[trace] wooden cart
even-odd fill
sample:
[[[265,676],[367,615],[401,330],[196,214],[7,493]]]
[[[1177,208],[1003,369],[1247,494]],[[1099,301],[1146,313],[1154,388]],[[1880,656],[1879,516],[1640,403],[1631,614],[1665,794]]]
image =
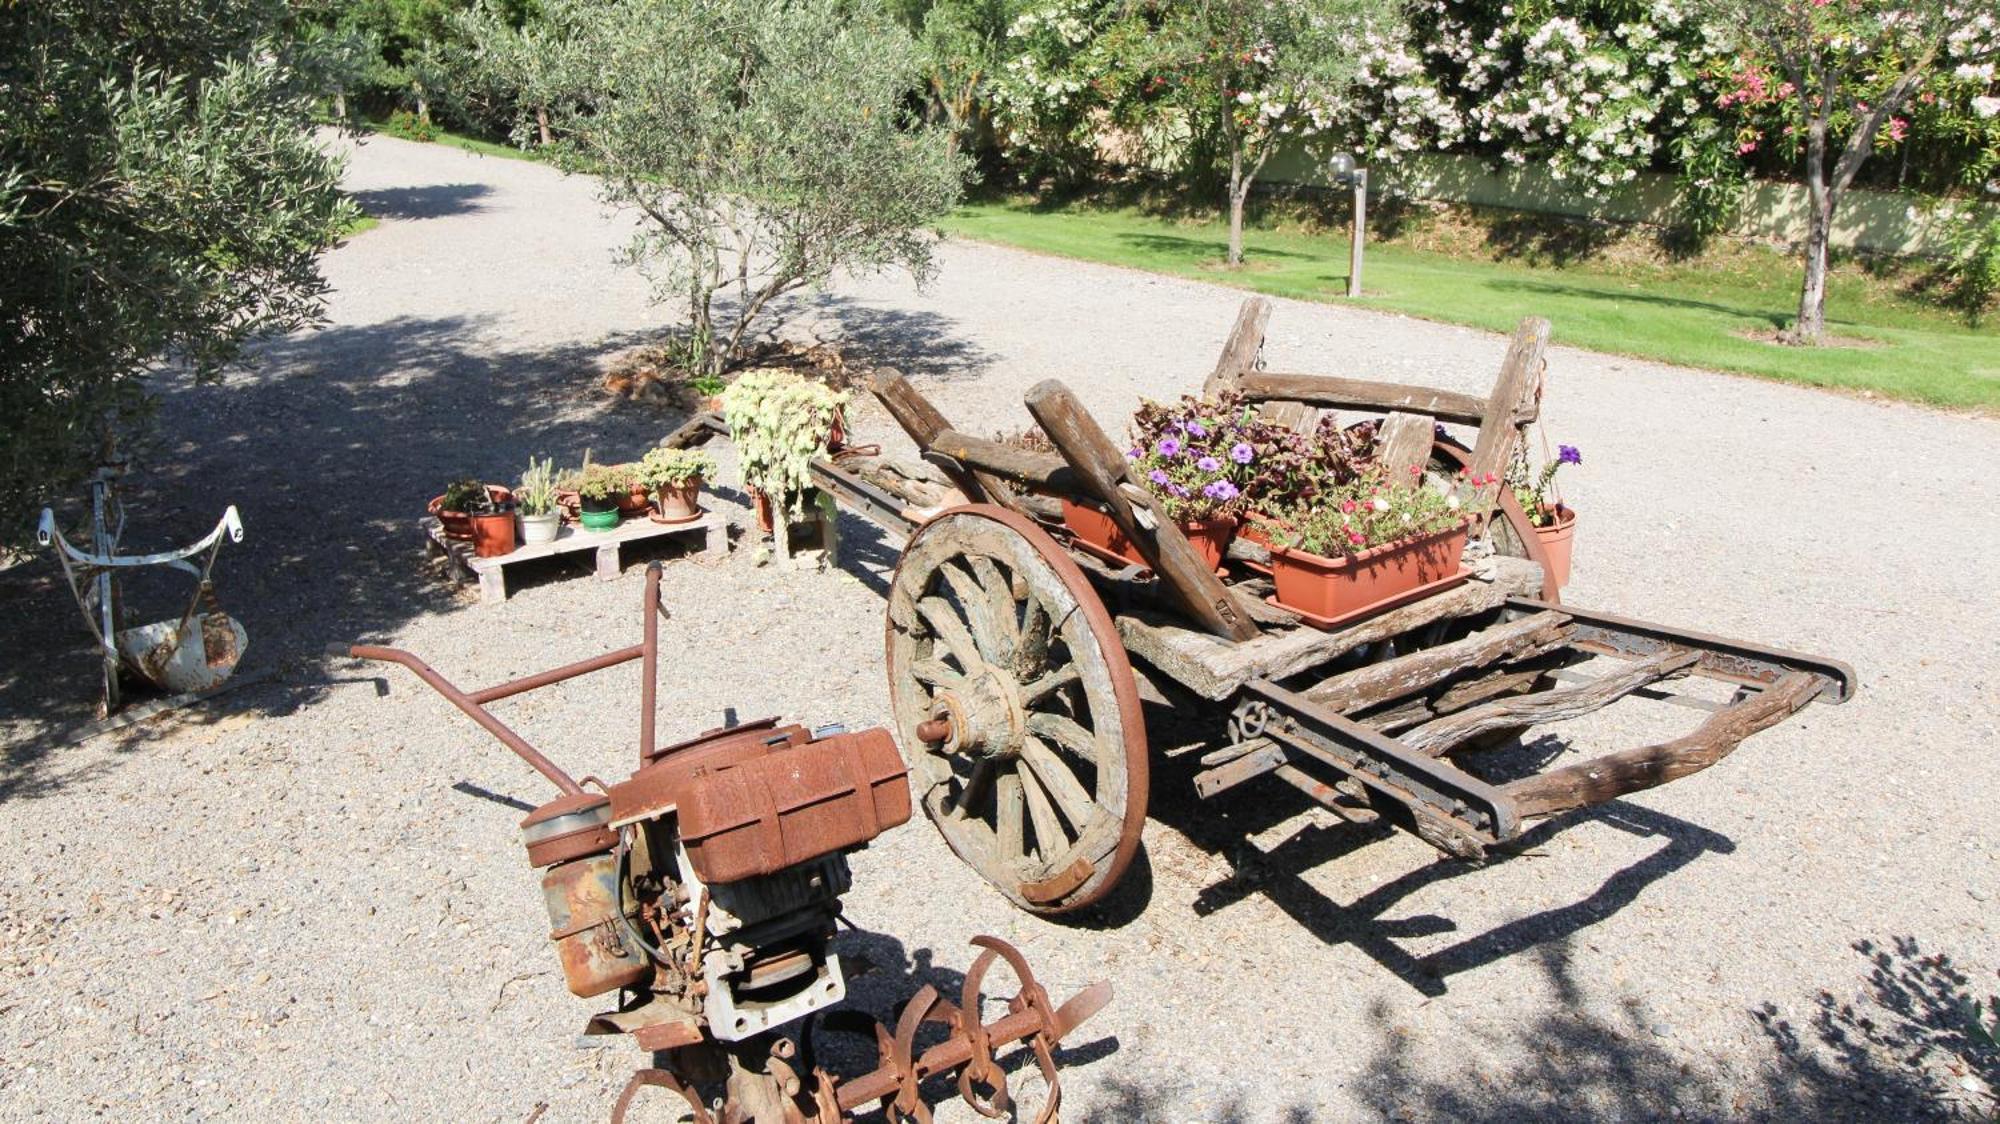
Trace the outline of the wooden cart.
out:
[[[1561,603],[1525,514],[1505,487],[1486,490],[1467,582],[1346,626],[1322,632],[1267,602],[1259,547],[1239,539],[1220,573],[1208,565],[1130,474],[1125,454],[1057,380],[1028,390],[1025,405],[1057,451],[1045,454],[958,431],[899,374],[879,375],[869,387],[912,437],[925,464],[849,454],[818,462],[814,479],[842,503],[907,540],[888,598],[887,658],[896,732],[912,764],[921,802],[953,850],[1018,906],[1040,914],[1093,904],[1114,886],[1136,853],[1149,797],[1149,752],[1141,701],[1210,709],[1228,724],[1225,744],[1205,756],[1194,783],[1204,799],[1258,777],[1273,776],[1348,819],[1388,819],[1454,856],[1475,858],[1518,837],[1528,822],[1674,780],[1716,764],[1749,735],[1780,722],[1815,699],[1842,703],[1855,688],[1851,668],[1833,661],[1583,610]],[[1444,476],[1501,472],[1540,407],[1549,324],[1523,323],[1487,398],[1421,387],[1260,369],[1267,302],[1246,300],[1204,390],[1234,390],[1279,423],[1310,428],[1325,410],[1378,419],[1382,462]],[[1707,711],[1693,732],[1494,785],[1453,758],[1511,740],[1527,727],[1578,717],[1637,694]],[[1064,530],[1055,497],[1089,504],[1109,515],[1146,560],[1143,567],[1108,561]],[[1725,699],[1662,689],[1687,676],[1728,685]],[[707,417],[669,439],[682,444],[724,429]]]

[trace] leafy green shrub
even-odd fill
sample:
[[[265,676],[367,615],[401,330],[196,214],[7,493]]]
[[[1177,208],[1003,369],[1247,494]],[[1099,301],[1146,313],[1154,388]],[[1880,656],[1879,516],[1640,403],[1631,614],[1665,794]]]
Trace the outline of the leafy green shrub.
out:
[[[410,141],[428,143],[436,140],[437,130],[432,123],[407,110],[396,110],[384,121],[381,130],[384,134]]]
[[[2000,302],[2000,213],[1994,213],[1983,220],[1963,219],[1954,225],[1947,241],[1950,257],[1941,269],[1948,302],[1965,313],[1975,327],[1986,312]]]

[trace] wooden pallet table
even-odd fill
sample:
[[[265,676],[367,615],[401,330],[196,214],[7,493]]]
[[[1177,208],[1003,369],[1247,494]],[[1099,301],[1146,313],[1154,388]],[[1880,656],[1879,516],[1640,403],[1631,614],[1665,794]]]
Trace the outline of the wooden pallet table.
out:
[[[596,575],[603,580],[613,580],[621,574],[620,550],[624,544],[672,537],[701,535],[703,551],[720,554],[728,551],[727,520],[717,512],[707,510],[697,519],[682,523],[660,523],[643,516],[628,519],[610,531],[591,531],[566,523],[552,542],[523,545],[507,555],[479,558],[470,542],[447,538],[436,518],[426,516],[422,521],[428,550],[447,556],[456,572],[478,579],[483,602],[492,603],[506,600],[506,568],[523,562],[587,550],[596,551]]]

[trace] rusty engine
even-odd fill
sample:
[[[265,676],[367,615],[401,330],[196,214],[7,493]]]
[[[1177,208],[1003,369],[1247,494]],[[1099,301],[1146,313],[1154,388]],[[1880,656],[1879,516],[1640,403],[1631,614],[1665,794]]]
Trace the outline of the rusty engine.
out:
[[[919,1089],[928,1078],[956,1071],[959,1093],[984,1116],[1002,1117],[1012,1109],[1006,1073],[993,1052],[1026,1041],[1048,1086],[1037,1120],[1054,1120],[1061,1098],[1052,1052],[1067,1033],[1110,1001],[1109,984],[1097,983],[1055,1008],[1016,949],[994,937],[973,938],[980,950],[955,1004],[926,985],[904,1005],[893,1030],[840,1006],[848,980],[832,943],[851,878],[847,855],[911,818],[905,763],[886,730],[809,729],[771,719],[726,726],[660,749],[653,746],[659,607],[657,562],[647,572],[643,643],[483,690],[464,692],[409,652],[370,645],[330,644],[329,655],[401,663],[546,777],[562,794],[534,809],[520,824],[529,863],[539,870],[553,941],[570,991],[583,999],[617,995],[615,1007],[588,1020],[586,1034],[627,1034],[663,1062],[633,1074],[611,1113],[617,1123],[647,1087],[668,1089],[699,1124],[831,1124],[877,1101],[891,1119],[929,1120]],[[636,659],[643,660],[639,767],[623,782],[584,787],[491,714],[485,704]],[[859,1075],[840,1077],[816,1063],[806,1030],[813,1026],[859,1034],[874,1044],[878,1065]],[[982,1026],[982,985],[990,969],[1002,962],[1020,982],[1004,1016]],[[916,1038],[929,1025],[931,1044],[920,1050]]]

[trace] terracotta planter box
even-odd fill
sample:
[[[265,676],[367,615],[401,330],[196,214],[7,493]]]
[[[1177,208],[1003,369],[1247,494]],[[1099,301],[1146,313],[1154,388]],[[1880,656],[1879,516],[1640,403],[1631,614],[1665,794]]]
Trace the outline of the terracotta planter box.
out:
[[[438,519],[447,538],[464,541],[473,541],[472,517],[468,513],[443,509],[444,496],[440,495],[432,500],[427,507],[428,513]],[[512,503],[515,498],[510,488],[498,485],[486,484],[487,491],[495,503]]]
[[[1534,527],[1534,532],[1547,558],[1550,575],[1558,588],[1567,585],[1570,577],[1573,540],[1576,512],[1559,504],[1552,508],[1544,507],[1543,513],[1554,517],[1550,525]]]
[[[1469,528],[1463,524],[1445,531],[1377,546],[1350,558],[1327,558],[1294,548],[1274,545],[1271,550],[1277,604],[1313,617],[1332,620],[1377,605],[1387,608],[1402,596],[1427,585],[1445,581],[1457,573]]]
[[[1150,565],[1109,516],[1095,508],[1065,499],[1062,504],[1065,526],[1083,542],[1107,554],[1141,566]],[[1212,570],[1220,565],[1229,542],[1236,532],[1237,520],[1225,517],[1216,519],[1176,524]]]

